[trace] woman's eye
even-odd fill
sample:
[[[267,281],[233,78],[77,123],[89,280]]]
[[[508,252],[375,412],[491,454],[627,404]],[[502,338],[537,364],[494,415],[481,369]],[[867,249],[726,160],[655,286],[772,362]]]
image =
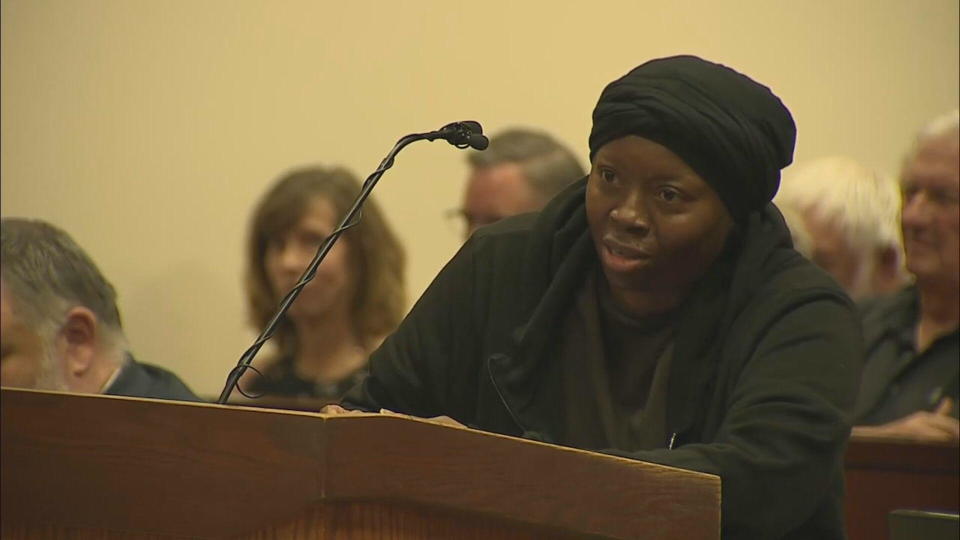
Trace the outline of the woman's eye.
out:
[[[672,188],[662,188],[659,192],[659,196],[663,201],[668,202],[674,202],[680,199],[680,193],[676,190]]]
[[[604,181],[609,183],[615,181],[616,177],[613,171],[606,169],[600,169],[600,176]]]
[[[321,235],[317,234],[306,234],[301,237],[301,243],[306,246],[314,248],[318,247],[326,240],[326,236]]]
[[[266,244],[266,251],[274,253],[282,252],[284,250],[286,243],[284,239],[280,238],[269,238]]]

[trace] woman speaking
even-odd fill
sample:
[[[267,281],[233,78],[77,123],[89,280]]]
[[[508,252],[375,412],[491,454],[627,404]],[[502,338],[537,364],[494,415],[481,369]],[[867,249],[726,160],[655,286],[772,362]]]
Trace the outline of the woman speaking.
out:
[[[795,252],[781,214],[770,201],[779,186],[780,170],[791,162],[796,132],[790,113],[768,88],[729,68],[690,55],[648,61],[606,87],[594,111],[590,138],[591,174],[555,198],[541,213],[507,219],[479,230],[441,272],[400,327],[371,357],[370,374],[344,398],[344,407],[376,411],[382,408],[424,417],[445,416],[472,427],[716,474],[723,480],[722,525],[724,538],[843,538],[841,454],[850,429],[847,415],[855,396],[862,353],[858,323],[850,300],[826,274]]]

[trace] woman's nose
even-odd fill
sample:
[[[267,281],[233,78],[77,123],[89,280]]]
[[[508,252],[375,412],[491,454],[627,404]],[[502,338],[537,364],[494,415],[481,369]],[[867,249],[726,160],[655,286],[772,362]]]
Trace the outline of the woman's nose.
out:
[[[646,229],[648,225],[647,213],[641,196],[636,193],[631,193],[614,207],[610,214],[611,219],[619,225],[623,227],[632,229],[639,228]]]
[[[281,268],[286,271],[299,273],[303,271],[308,261],[302,256],[301,250],[291,243],[287,243],[281,250],[278,256]]]

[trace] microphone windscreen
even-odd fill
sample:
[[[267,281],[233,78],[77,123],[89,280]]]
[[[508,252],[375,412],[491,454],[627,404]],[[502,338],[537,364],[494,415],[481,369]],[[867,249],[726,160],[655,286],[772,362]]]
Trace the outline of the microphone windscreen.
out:
[[[459,123],[468,129],[473,133],[478,134],[483,134],[483,128],[478,122],[474,121],[463,121]]]
[[[470,136],[468,143],[470,147],[476,150],[484,150],[488,147],[489,143],[489,139],[485,136],[478,133]]]

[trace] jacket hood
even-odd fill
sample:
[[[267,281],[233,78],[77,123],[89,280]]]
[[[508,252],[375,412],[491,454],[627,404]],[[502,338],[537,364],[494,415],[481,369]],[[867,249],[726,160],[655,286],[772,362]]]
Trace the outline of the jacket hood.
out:
[[[681,432],[697,422],[698,413],[708,401],[725,329],[729,328],[739,311],[748,303],[766,275],[799,256],[793,250],[789,231],[780,212],[771,202],[763,210],[751,213],[733,232],[724,252],[697,285],[681,307],[678,325],[675,331],[675,355],[669,383],[668,429]],[[539,375],[558,344],[548,341],[566,313],[588,272],[598,264],[585,213],[585,195],[587,178],[583,178],[559,194],[536,216],[523,256],[524,292],[514,315],[518,322],[512,336],[513,349],[495,358],[500,384],[516,413],[522,418],[525,409],[535,405]],[[544,410],[530,415],[542,418]]]

